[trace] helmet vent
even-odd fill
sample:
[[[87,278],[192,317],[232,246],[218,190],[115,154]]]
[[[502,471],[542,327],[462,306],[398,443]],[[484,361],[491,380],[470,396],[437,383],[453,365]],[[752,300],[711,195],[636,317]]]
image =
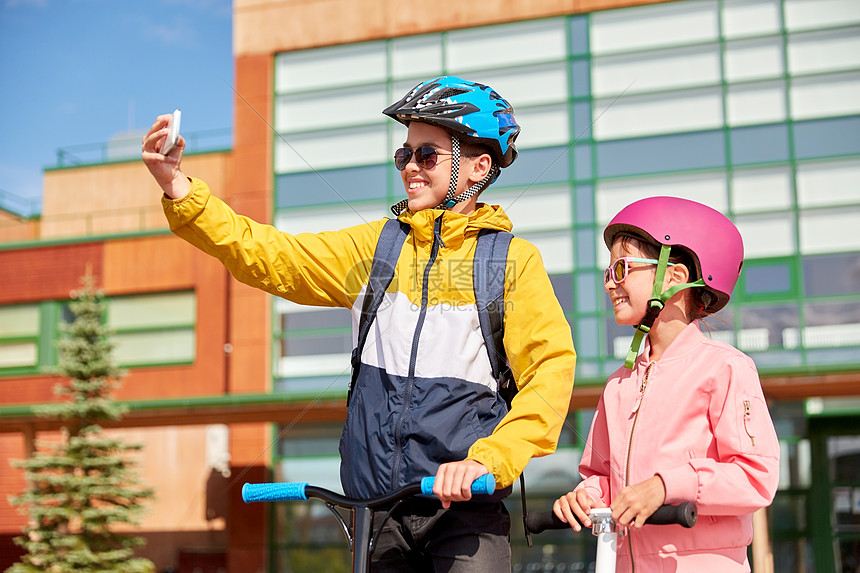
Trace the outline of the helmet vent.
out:
[[[670,235],[665,235],[665,237],[664,237],[666,241],[669,241],[670,239]]]
[[[467,92],[467,90],[449,87],[441,90],[434,96],[439,99],[445,99],[457,96]]]

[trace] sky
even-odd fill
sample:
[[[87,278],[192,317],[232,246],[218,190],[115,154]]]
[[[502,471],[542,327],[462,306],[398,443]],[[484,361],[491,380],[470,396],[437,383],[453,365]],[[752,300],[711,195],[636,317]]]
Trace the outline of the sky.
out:
[[[233,122],[232,0],[0,0],[0,109],[4,115],[0,125],[0,204],[18,205],[20,199],[30,206],[41,198],[43,169],[57,165],[57,149],[82,145],[104,143],[121,133],[147,130],[157,115],[182,109],[182,134],[213,129],[232,129]]]

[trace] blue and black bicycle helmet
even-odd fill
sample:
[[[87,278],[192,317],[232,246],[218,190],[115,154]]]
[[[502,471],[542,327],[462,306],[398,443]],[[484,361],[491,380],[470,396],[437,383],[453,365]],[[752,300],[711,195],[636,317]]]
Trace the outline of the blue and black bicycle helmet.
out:
[[[418,121],[441,127],[452,134],[453,159],[451,187],[447,199],[439,207],[447,208],[474,195],[494,181],[499,176],[499,169],[510,166],[519,155],[515,143],[521,129],[515,119],[513,107],[494,90],[486,85],[451,76],[442,76],[420,83],[397,102],[385,109],[383,113],[407,126],[412,121]],[[494,167],[487,179],[454,199],[459,163],[459,139],[488,146],[494,157]],[[402,202],[391,209],[397,214],[406,204]]]

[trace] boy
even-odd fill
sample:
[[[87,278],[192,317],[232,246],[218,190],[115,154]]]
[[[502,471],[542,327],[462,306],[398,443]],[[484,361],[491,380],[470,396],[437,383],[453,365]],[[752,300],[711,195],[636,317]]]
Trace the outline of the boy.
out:
[[[436,500],[420,498],[405,501],[393,514],[378,539],[373,555],[373,571],[498,571],[510,568],[509,517],[501,499],[531,458],[553,453],[569,406],[575,363],[571,334],[536,248],[520,238],[511,240],[505,268],[504,347],[519,391],[509,411],[500,397],[478,321],[471,271],[478,232],[486,230],[510,231],[511,223],[500,207],[476,203],[479,196],[517,156],[515,141],[520,130],[509,104],[488,86],[445,76],[421,83],[383,113],[408,126],[407,140],[394,156],[408,197],[391,209],[411,229],[399,255],[394,275],[361,352],[341,443],[341,478],[346,495],[359,498],[373,497],[434,474]],[[238,280],[300,304],[349,307],[358,325],[375,247],[385,219],[338,231],[294,236],[239,216],[211,194],[204,182],[184,176],[179,167],[185,140],[166,156],[159,154],[168,116],[160,116],[143,140],[143,160],[164,192],[163,204],[172,232],[219,259]],[[480,500],[471,500],[470,483],[485,473],[493,474],[501,490]]]

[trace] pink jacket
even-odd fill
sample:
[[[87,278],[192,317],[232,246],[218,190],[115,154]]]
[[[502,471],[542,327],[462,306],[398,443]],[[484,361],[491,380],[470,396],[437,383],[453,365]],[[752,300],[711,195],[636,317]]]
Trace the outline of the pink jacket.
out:
[[[745,554],[752,538],[752,512],[771,503],[778,484],[779,446],[753,361],[734,347],[705,337],[695,321],[679,334],[658,362],[650,362],[648,343],[632,371],[622,367],[609,378],[598,407],[580,465],[583,482],[576,487],[607,504],[625,485],[638,483],[659,474],[666,486],[666,503],[696,502],[699,513],[698,523],[690,530],[677,526],[653,526],[619,537],[617,571],[644,573],[663,571],[700,573],[750,571]]]

